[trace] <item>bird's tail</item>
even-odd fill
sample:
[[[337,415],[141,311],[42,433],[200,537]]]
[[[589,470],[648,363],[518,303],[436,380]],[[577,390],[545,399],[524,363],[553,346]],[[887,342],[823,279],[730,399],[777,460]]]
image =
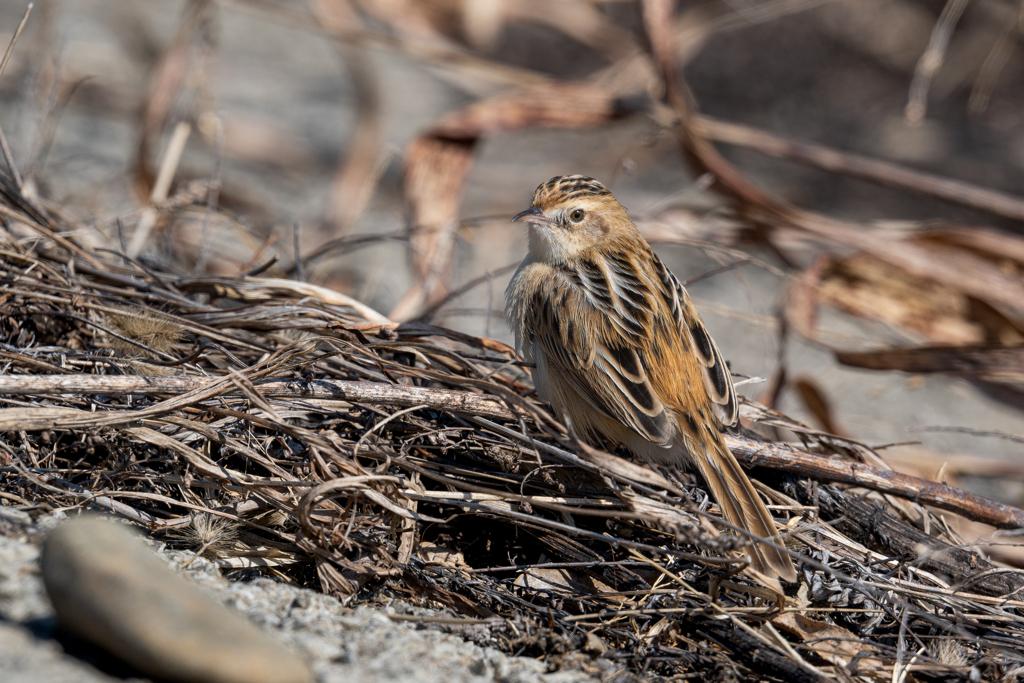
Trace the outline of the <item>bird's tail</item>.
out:
[[[720,507],[726,520],[732,524],[745,529],[756,536],[770,539],[777,534],[774,522],[745,473],[726,445],[724,439],[717,429],[700,430],[705,438],[698,441],[703,448],[693,448],[692,457],[710,489],[713,497]],[[764,574],[790,582],[797,581],[796,571],[788,554],[770,545],[763,543],[753,543],[748,549],[753,568]]]

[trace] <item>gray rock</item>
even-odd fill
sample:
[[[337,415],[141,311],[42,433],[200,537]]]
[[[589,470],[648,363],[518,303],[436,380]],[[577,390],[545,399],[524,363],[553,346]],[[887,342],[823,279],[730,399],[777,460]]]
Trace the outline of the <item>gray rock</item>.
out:
[[[0,669],[4,683],[113,683],[120,680],[103,674],[75,659],[64,654],[57,642],[36,639],[28,629],[6,622],[0,621]]]
[[[146,674],[166,680],[218,683],[303,683],[312,679],[310,671],[300,658],[271,639],[250,622],[221,605],[175,573],[124,526],[92,517],[83,517],[60,525],[47,537],[41,560],[43,580],[60,623],[78,636],[101,647]]]
[[[53,611],[41,581],[28,579],[38,574],[37,568],[39,552],[37,547],[28,543],[0,543],[0,619],[13,622],[25,622],[52,616]]]
[[[393,614],[432,616],[434,612],[395,601],[383,611],[364,607],[353,609],[333,598],[314,591],[263,578],[247,582],[227,581],[213,562],[149,541],[161,563],[176,570],[189,561],[188,569],[181,572],[192,585],[269,631],[295,651],[301,652],[321,683],[421,683],[594,683],[594,679],[577,670],[548,673],[543,663],[531,658],[506,656],[489,645],[498,641],[487,626],[475,626],[445,634],[431,626],[390,619]],[[75,681],[103,683],[114,680],[86,662],[63,653],[59,644],[48,637],[53,613],[41,581],[36,540],[59,520],[56,515],[33,520],[21,514],[14,525],[4,525],[5,509],[0,506],[0,620],[0,678],[5,683],[61,683]],[[606,659],[594,662],[609,678],[619,667]],[[463,639],[471,636],[475,644]]]

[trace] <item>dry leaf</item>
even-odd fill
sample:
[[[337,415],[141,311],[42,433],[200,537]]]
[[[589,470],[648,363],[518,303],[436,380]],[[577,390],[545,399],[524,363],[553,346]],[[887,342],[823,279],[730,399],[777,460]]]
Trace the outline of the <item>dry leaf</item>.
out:
[[[525,570],[516,577],[514,584],[532,590],[554,590],[560,592],[591,594],[602,592],[613,592],[613,588],[590,575],[564,568],[534,568]]]
[[[811,412],[822,426],[824,431],[839,436],[843,436],[847,433],[839,427],[834,418],[829,401],[814,381],[806,377],[799,377],[792,382],[793,387],[801,397],[805,405]]]
[[[438,566],[444,566],[456,568],[469,568],[462,553],[433,543],[424,542],[420,542],[416,550],[416,555],[424,564]]]
[[[868,671],[878,671],[884,666],[882,660],[864,656],[878,651],[873,646],[862,643],[856,635],[844,628],[808,618],[794,612],[788,612],[772,619],[772,624],[801,638],[806,646],[824,659],[837,666],[846,667],[854,658],[858,658],[858,665]]]
[[[852,315],[897,325],[919,333],[937,343],[958,344],[978,343],[984,340],[985,334],[978,324],[969,320],[971,309],[969,298],[954,288],[912,275],[893,265],[864,254],[856,254],[844,259],[828,259],[818,286],[818,298]]]

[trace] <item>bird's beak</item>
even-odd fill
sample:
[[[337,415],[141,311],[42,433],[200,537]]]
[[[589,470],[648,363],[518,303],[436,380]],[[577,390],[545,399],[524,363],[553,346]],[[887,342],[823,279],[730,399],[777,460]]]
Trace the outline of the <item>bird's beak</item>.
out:
[[[523,222],[541,225],[550,225],[550,220],[545,216],[539,207],[532,207],[517,214],[512,220],[512,222]]]

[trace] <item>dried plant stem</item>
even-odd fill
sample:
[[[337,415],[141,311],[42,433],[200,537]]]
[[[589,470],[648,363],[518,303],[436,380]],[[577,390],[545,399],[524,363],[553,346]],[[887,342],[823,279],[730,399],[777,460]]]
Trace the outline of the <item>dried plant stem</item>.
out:
[[[23,189],[23,182],[20,173],[17,168],[14,161],[5,134],[0,126],[0,147],[17,188],[20,193]]]
[[[21,20],[6,50],[0,65],[0,77],[3,74],[16,44],[26,24],[30,14],[34,6],[34,3],[29,3]],[[22,179],[13,159],[6,136],[3,131],[2,127],[0,127],[0,148],[3,154],[19,192],[23,189]]]
[[[766,229],[781,225],[792,227],[829,243],[862,251],[911,274],[952,286],[964,293],[1016,313],[1024,314],[1024,284],[1016,273],[1002,271],[998,263],[963,249],[949,249],[939,245],[927,245],[905,239],[899,240],[867,224],[843,220],[801,209],[756,185],[717,151],[701,119],[691,93],[675,61],[674,36],[670,30],[672,3],[665,0],[644,0],[645,23],[655,62],[661,75],[666,103],[676,115],[676,128],[682,153],[698,174],[711,173],[715,180],[712,188],[734,202],[737,210],[750,223]]]
[[[294,259],[295,279],[300,282],[305,282],[306,280],[304,269],[303,260],[301,256],[301,223],[297,221],[293,223],[293,249]]]
[[[433,388],[392,385],[382,383],[339,380],[314,380],[309,382],[297,378],[259,381],[253,384],[267,398],[295,398],[322,399],[410,407],[420,405],[434,409],[481,416],[515,419],[514,415],[499,398],[482,394]],[[50,375],[0,375],[0,395],[48,395],[70,393],[121,395],[177,395],[204,389],[221,382],[223,378],[144,376]]]
[[[34,6],[34,3],[29,3],[17,28],[6,50],[0,65],[0,75],[1,77],[5,70],[14,48],[26,24],[30,14]]]
[[[920,122],[925,116],[927,111],[927,96],[931,81],[943,64],[945,54],[954,29],[969,0],[948,0],[932,32],[927,48],[918,61],[910,88],[908,102],[905,109],[905,118],[912,123]]]
[[[702,116],[698,118],[712,140],[728,144],[753,149],[768,155],[797,162],[825,170],[937,198],[1015,220],[1024,221],[1024,198],[968,183],[915,170],[895,163],[830,148],[822,145],[789,139],[743,125]]]
[[[977,115],[982,113],[986,110],[992,93],[1003,69],[1011,56],[1024,29],[1024,4],[1018,3],[1016,21],[1009,22],[995,42],[981,67],[968,101],[968,108],[971,114]]]
[[[185,146],[191,132],[191,125],[186,122],[179,122],[175,128],[165,153],[155,182],[151,194],[151,205],[144,210],[129,243],[127,254],[129,258],[136,258],[141,251],[156,221],[157,215],[157,210],[155,206],[167,200],[169,189]]]
[[[988,499],[948,485],[835,457],[827,457],[774,444],[755,442],[745,438],[726,436],[729,448],[741,462],[751,466],[763,466],[826,481],[849,484],[899,496],[915,502],[958,513],[972,520],[986,523],[1004,529],[1024,528],[1024,510]]]
[[[1024,528],[1024,510],[983,498],[957,488],[889,470],[782,446],[729,436],[727,440],[731,451],[744,463],[798,474],[823,481],[845,483],[899,496],[1002,528]],[[333,380],[270,379],[253,384],[266,398],[302,398],[389,405],[405,408],[418,407],[515,421],[517,417],[499,398],[482,394],[433,388],[399,386],[376,382]],[[60,375],[0,375],[0,395],[47,395],[72,393],[118,395],[176,395],[204,390],[224,380],[197,377]],[[15,419],[3,413],[23,411],[25,428],[38,429],[73,418],[81,419],[88,413],[63,408],[38,420],[29,421],[30,414],[52,409],[9,408],[0,411],[0,425]]]

